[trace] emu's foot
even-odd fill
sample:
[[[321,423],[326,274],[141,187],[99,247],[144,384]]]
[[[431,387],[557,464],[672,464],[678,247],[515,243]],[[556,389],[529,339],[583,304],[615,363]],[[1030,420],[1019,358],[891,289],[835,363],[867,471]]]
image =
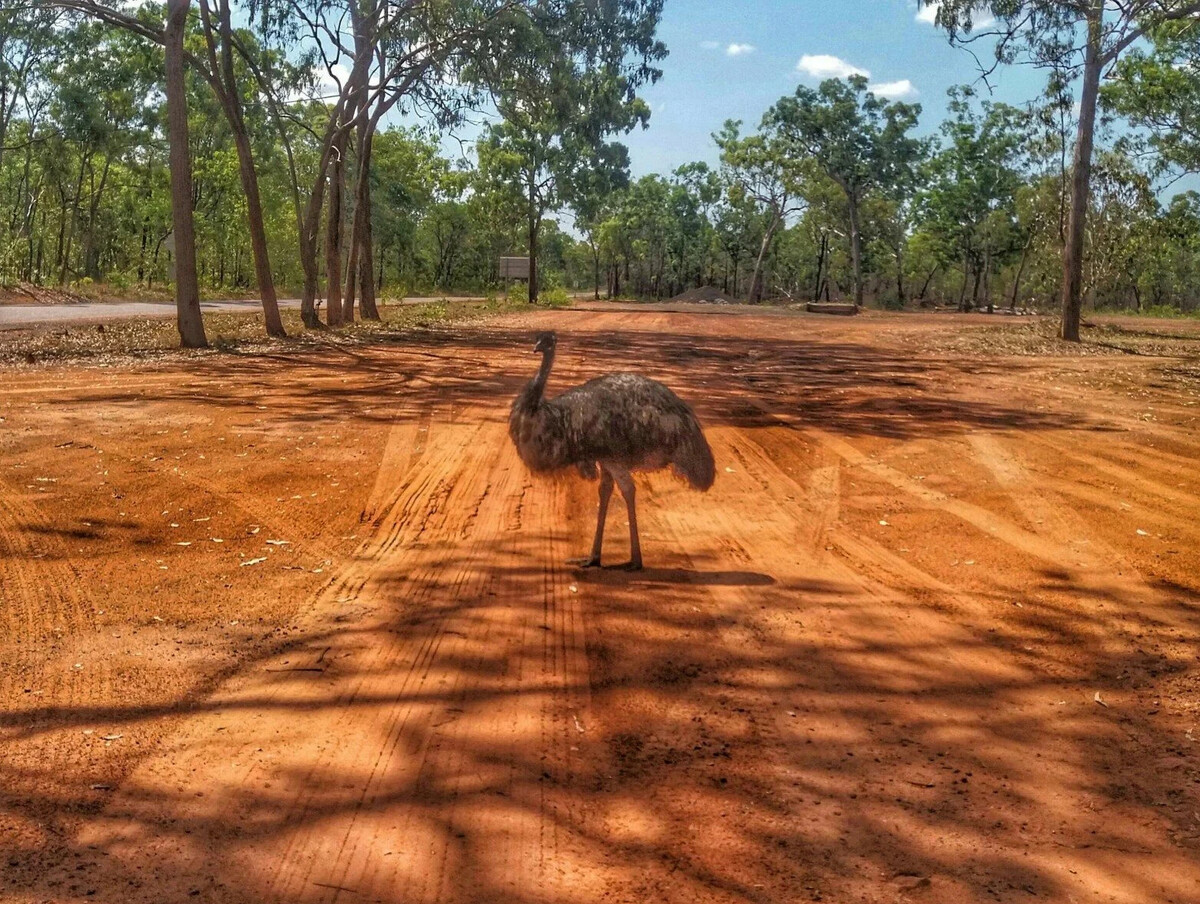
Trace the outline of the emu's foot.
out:
[[[643,570],[643,562],[639,559],[637,560],[632,560],[618,567],[622,570],[629,572],[635,572]]]
[[[568,564],[584,569],[601,567],[601,561],[599,557],[595,556],[579,558],[568,560]]]

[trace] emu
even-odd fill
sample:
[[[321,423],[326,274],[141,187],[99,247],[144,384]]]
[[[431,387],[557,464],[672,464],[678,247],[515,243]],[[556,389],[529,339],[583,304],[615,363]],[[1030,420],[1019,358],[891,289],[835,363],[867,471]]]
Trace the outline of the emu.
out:
[[[691,408],[662,383],[633,373],[610,374],[589,381],[548,400],[543,395],[555,358],[557,339],[555,332],[538,333],[534,350],[543,356],[537,375],[524,388],[512,405],[508,429],[520,458],[534,473],[550,473],[574,467],[586,479],[599,479],[599,509],[591,556],[576,562],[584,567],[599,567],[607,511],[615,482],[626,502],[630,532],[631,559],[624,567],[630,571],[643,568],[637,523],[633,471],[651,471],[669,467],[696,490],[707,491],[714,482],[715,471],[713,455],[698,420]]]

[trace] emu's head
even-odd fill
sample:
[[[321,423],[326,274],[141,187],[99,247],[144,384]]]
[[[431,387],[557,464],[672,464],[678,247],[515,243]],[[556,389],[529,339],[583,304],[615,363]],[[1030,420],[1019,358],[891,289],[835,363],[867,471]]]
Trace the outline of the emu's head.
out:
[[[553,353],[556,346],[556,333],[552,331],[545,331],[537,334],[536,341],[534,348],[535,353]]]

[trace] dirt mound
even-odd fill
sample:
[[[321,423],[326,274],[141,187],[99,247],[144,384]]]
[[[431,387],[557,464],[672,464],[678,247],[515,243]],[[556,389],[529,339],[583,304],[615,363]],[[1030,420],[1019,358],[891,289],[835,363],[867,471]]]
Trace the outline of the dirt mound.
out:
[[[687,290],[669,300],[673,302],[678,302],[708,304],[737,304],[737,300],[730,297],[715,286],[703,286]]]

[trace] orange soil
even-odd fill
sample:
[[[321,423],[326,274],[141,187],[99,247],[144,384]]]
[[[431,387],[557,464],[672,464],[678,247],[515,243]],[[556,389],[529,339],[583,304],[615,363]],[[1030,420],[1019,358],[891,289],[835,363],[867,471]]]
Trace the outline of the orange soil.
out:
[[[5,901],[212,902],[769,902],[1200,901],[1200,666],[1200,479],[1194,386],[1163,381],[1153,358],[975,359],[915,351],[953,325],[937,318],[553,312],[313,354],[224,355],[126,368],[11,371],[0,390],[0,898]],[[506,439],[507,404],[533,369],[530,330],[561,330],[554,390],[606,370],[634,368],[662,379],[697,404],[718,460],[717,486],[701,497],[659,474],[643,479],[639,505],[647,572],[576,572],[564,561],[587,550],[594,519],[594,485],[529,479]],[[613,506],[606,556],[616,563],[627,553],[621,506]]]

